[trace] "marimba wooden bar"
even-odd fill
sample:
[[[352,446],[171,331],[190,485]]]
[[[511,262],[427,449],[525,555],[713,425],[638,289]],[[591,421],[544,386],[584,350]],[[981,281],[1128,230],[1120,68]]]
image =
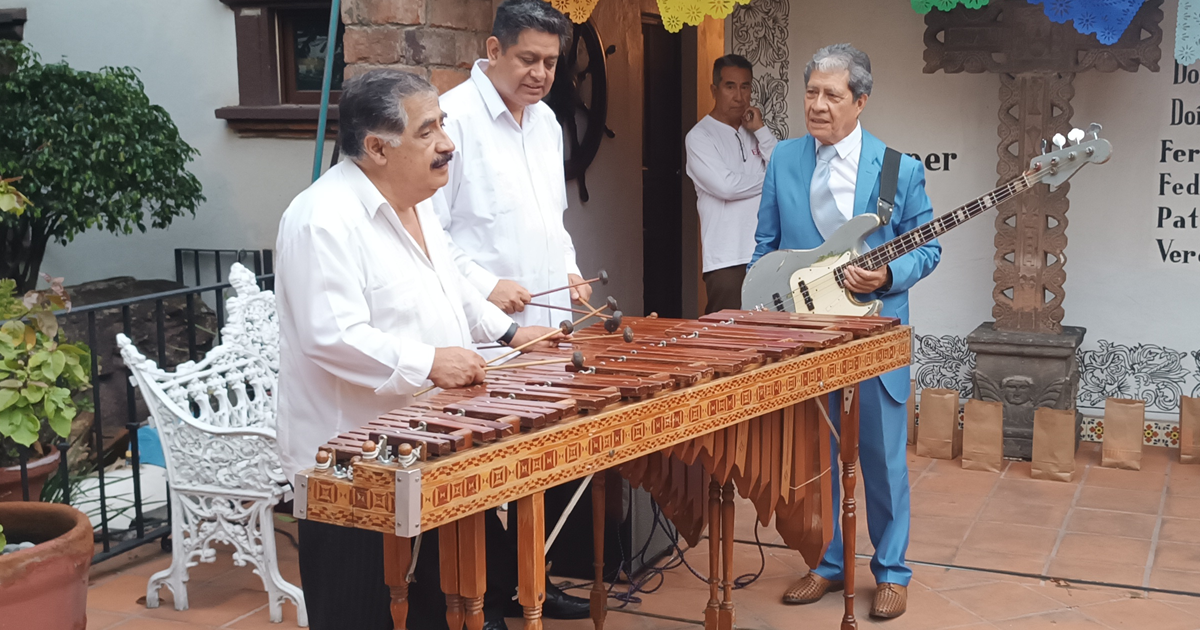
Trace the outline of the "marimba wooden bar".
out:
[[[438,527],[441,577],[450,628],[481,629],[485,580],[483,511],[513,501],[518,515],[519,575],[518,599],[525,611],[526,629],[539,629],[545,582],[543,493],[547,488],[611,469],[648,491],[691,546],[697,546],[705,527],[709,532],[709,600],[705,609],[705,628],[727,630],[734,626],[732,565],[735,491],[753,502],[760,523],[774,521],[786,544],[815,566],[832,535],[830,432],[819,397],[840,391],[843,514],[846,578],[844,629],[856,627],[853,613],[858,421],[857,383],[910,363],[912,332],[892,318],[816,316],[768,312],[724,311],[695,320],[625,318],[635,335],[631,343],[616,336],[563,345],[558,351],[525,354],[521,362],[584,355],[584,370],[570,364],[538,365],[490,372],[484,385],[444,391],[378,418],[364,418],[362,428],[333,437],[322,449],[317,461],[329,463],[297,474],[295,510],[297,517],[385,533],[385,576],[393,597],[392,613],[396,628],[404,628],[408,607],[405,574],[412,558],[409,538]],[[604,626],[607,593],[602,580],[605,475],[599,473],[592,482],[596,579],[591,593],[592,617],[597,629]],[[582,336],[603,334],[599,325],[577,333]]]

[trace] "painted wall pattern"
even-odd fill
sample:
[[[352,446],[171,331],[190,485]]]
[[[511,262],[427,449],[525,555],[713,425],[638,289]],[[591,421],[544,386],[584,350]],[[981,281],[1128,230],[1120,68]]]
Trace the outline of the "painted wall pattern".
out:
[[[778,139],[789,139],[790,130],[787,121],[787,98],[789,77],[788,22],[790,9],[788,0],[757,0],[749,4],[736,6],[732,14],[732,51],[747,58],[755,67],[752,89],[752,101],[760,106],[765,123]]]

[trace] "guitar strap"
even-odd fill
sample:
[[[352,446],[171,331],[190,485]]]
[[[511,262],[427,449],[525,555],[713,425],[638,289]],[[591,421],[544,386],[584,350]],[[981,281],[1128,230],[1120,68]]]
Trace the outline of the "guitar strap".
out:
[[[898,185],[898,173],[902,154],[888,146],[885,151],[882,168],[877,209],[882,224],[886,225],[890,222],[896,193]]]

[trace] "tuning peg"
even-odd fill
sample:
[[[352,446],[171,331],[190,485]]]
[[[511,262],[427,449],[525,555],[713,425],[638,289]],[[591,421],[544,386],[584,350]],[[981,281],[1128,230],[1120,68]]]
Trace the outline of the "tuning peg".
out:
[[[1092,122],[1087,129],[1087,133],[1093,140],[1098,139],[1099,132],[1102,130],[1102,126],[1098,123]]]
[[[1066,138],[1060,133],[1056,133],[1052,138],[1052,142],[1057,148],[1061,150],[1065,146],[1066,142]]]
[[[1070,141],[1072,145],[1077,145],[1083,140],[1085,136],[1085,132],[1082,130],[1077,128],[1073,128],[1067,135],[1068,140]]]
[[[1046,139],[1042,137],[1041,142],[1041,154],[1044,155],[1048,152],[1048,143]]]

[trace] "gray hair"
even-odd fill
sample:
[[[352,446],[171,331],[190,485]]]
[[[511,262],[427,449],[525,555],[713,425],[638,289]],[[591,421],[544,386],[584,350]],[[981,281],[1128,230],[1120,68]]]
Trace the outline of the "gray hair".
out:
[[[341,154],[352,159],[362,159],[364,151],[363,144],[368,135],[376,135],[384,138],[394,145],[407,126],[407,114],[403,102],[411,96],[427,93],[437,96],[437,91],[427,79],[413,73],[392,69],[375,69],[354,77],[344,84],[338,105],[338,146]]]
[[[853,97],[856,101],[861,95],[870,95],[873,85],[869,56],[848,43],[828,45],[820,49],[807,64],[804,70],[804,78],[806,86],[814,68],[824,72],[849,71],[849,87]]]
[[[560,53],[565,50],[570,43],[573,33],[573,28],[566,16],[544,0],[506,0],[498,7],[493,24],[492,35],[499,40],[503,52],[519,41],[520,33],[528,29],[557,36],[560,41]]]
[[[724,68],[729,67],[739,68],[749,70],[753,76],[753,65],[745,57],[735,54],[728,54],[715,60],[713,68],[713,85],[719,86],[721,82],[721,72]]]

